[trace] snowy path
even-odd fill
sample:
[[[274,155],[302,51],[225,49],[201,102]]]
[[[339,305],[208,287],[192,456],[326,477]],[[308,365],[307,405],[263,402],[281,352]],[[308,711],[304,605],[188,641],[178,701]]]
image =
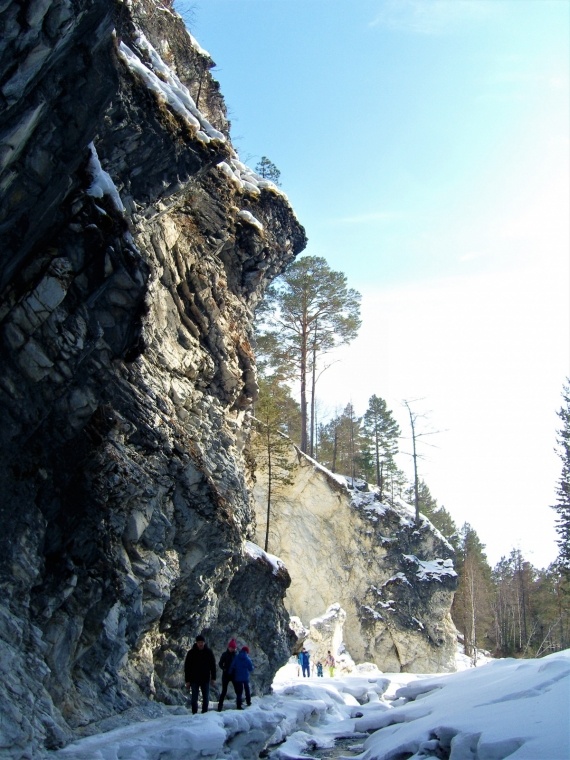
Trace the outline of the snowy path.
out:
[[[331,757],[330,751],[338,738],[349,738],[343,745],[354,748],[345,755],[366,760],[384,760],[434,758],[453,760],[566,760],[570,757],[570,650],[537,660],[497,660],[477,668],[448,675],[422,676],[407,674],[383,674],[375,670],[338,678],[297,678],[295,666],[286,666],[277,676],[272,695],[254,698],[252,708],[185,716],[175,715],[128,726],[82,740],[50,755],[56,760],[192,760],[205,757],[214,760],[248,760],[261,754],[271,760],[298,760],[302,758]]]

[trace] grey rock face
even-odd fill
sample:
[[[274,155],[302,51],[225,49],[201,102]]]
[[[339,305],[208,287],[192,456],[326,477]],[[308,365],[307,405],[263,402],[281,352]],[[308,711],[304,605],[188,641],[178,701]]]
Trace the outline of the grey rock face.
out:
[[[0,3],[0,148],[0,453],[0,675],[4,687],[0,701],[0,757],[35,757],[75,736],[99,730],[119,713],[148,714],[148,704],[184,705],[182,661],[197,632],[204,632],[218,657],[232,635],[247,640],[257,667],[253,688],[263,692],[291,649],[283,600],[289,577],[244,551],[244,541],[254,536],[254,515],[246,483],[244,448],[249,432],[248,410],[256,394],[255,363],[250,343],[253,310],[268,283],[306,245],[305,235],[285,197],[273,187],[248,187],[230,142],[224,105],[207,56],[192,45],[181,20],[166,3],[143,0],[113,5],[101,0],[41,1]]]

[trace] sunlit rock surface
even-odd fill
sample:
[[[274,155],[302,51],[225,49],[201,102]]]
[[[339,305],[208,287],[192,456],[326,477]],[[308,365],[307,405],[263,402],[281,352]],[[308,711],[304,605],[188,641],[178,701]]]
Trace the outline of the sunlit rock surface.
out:
[[[182,661],[197,632],[204,632],[218,657],[232,635],[249,644],[256,663],[254,688],[262,692],[290,653],[291,635],[282,601],[289,575],[244,548],[254,531],[244,452],[249,433],[248,411],[257,391],[251,336],[252,313],[267,284],[306,246],[305,234],[283,193],[241,165],[230,143],[225,108],[206,53],[193,42],[167,1],[37,0],[24,4],[0,1],[0,413],[0,534],[0,755],[5,758],[36,757],[76,736],[109,727],[118,714],[142,717],[183,708]]]
[[[332,605],[337,604],[347,613],[343,625],[344,644],[356,662],[374,662],[382,671],[428,673],[454,670],[456,631],[449,614],[457,580],[452,561],[453,549],[425,517],[416,526],[413,511],[403,502],[391,506],[380,503],[377,493],[362,482],[350,490],[345,478],[335,476],[292,447],[290,485],[279,485],[271,511],[268,551],[279,556],[284,561],[291,576],[291,584],[285,601],[289,611],[306,625],[314,618],[321,616]],[[258,543],[264,540],[266,525],[267,481],[263,472],[257,471],[254,491],[258,512]]]

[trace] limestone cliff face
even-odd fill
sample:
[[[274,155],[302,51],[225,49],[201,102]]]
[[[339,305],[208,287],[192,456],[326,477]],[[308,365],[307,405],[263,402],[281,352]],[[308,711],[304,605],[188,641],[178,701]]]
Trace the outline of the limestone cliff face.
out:
[[[245,550],[245,540],[253,538],[254,515],[245,481],[244,447],[249,434],[248,410],[256,394],[255,365],[250,343],[252,311],[269,281],[306,245],[305,234],[282,193],[241,164],[231,146],[223,100],[209,72],[213,62],[191,39],[167,0],[110,3],[106,0],[35,0],[25,3],[0,1],[0,416],[0,586],[0,756],[40,758],[45,748],[62,745],[75,733],[96,731],[118,713],[149,714],[149,698],[172,706],[183,703],[181,663],[197,632],[204,632],[218,657],[231,635],[248,642],[256,662],[256,688],[263,691],[290,651],[288,619],[282,600],[289,581],[286,571]]]
[[[348,490],[345,478],[336,477],[296,450],[291,457],[290,485],[279,487],[278,495],[274,496],[270,522],[268,551],[284,560],[292,579],[285,602],[290,613],[300,618],[305,625],[336,603],[345,611],[344,642],[355,662],[372,662],[385,672],[438,672],[453,670],[456,638],[449,611],[457,581],[452,561],[453,549],[424,517],[419,526],[415,526],[413,512],[404,503],[391,506],[381,503],[373,490]],[[258,543],[265,536],[267,482],[263,472],[258,472],[254,491],[258,513]]]

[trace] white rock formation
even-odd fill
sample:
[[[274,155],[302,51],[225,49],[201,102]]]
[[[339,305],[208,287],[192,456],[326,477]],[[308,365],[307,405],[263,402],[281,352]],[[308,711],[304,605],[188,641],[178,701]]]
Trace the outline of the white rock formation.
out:
[[[315,663],[319,661],[324,662],[330,650],[336,660],[344,648],[343,642],[344,638],[343,626],[346,620],[346,613],[338,603],[329,606],[324,615],[314,618],[310,621],[309,632],[309,640],[307,647],[311,653],[312,662]]]
[[[293,579],[285,600],[289,612],[304,621],[311,621],[334,604],[346,611],[343,636],[346,647],[356,662],[370,661],[385,671],[442,672],[454,670],[455,630],[449,613],[457,578],[452,563],[453,549],[425,517],[416,526],[412,509],[403,503],[381,504],[375,491],[350,491],[344,478],[334,475],[292,447],[292,485],[282,486],[272,505],[268,550],[282,559]],[[262,544],[266,526],[267,481],[264,472],[257,472],[254,493],[257,509],[258,542]]]

